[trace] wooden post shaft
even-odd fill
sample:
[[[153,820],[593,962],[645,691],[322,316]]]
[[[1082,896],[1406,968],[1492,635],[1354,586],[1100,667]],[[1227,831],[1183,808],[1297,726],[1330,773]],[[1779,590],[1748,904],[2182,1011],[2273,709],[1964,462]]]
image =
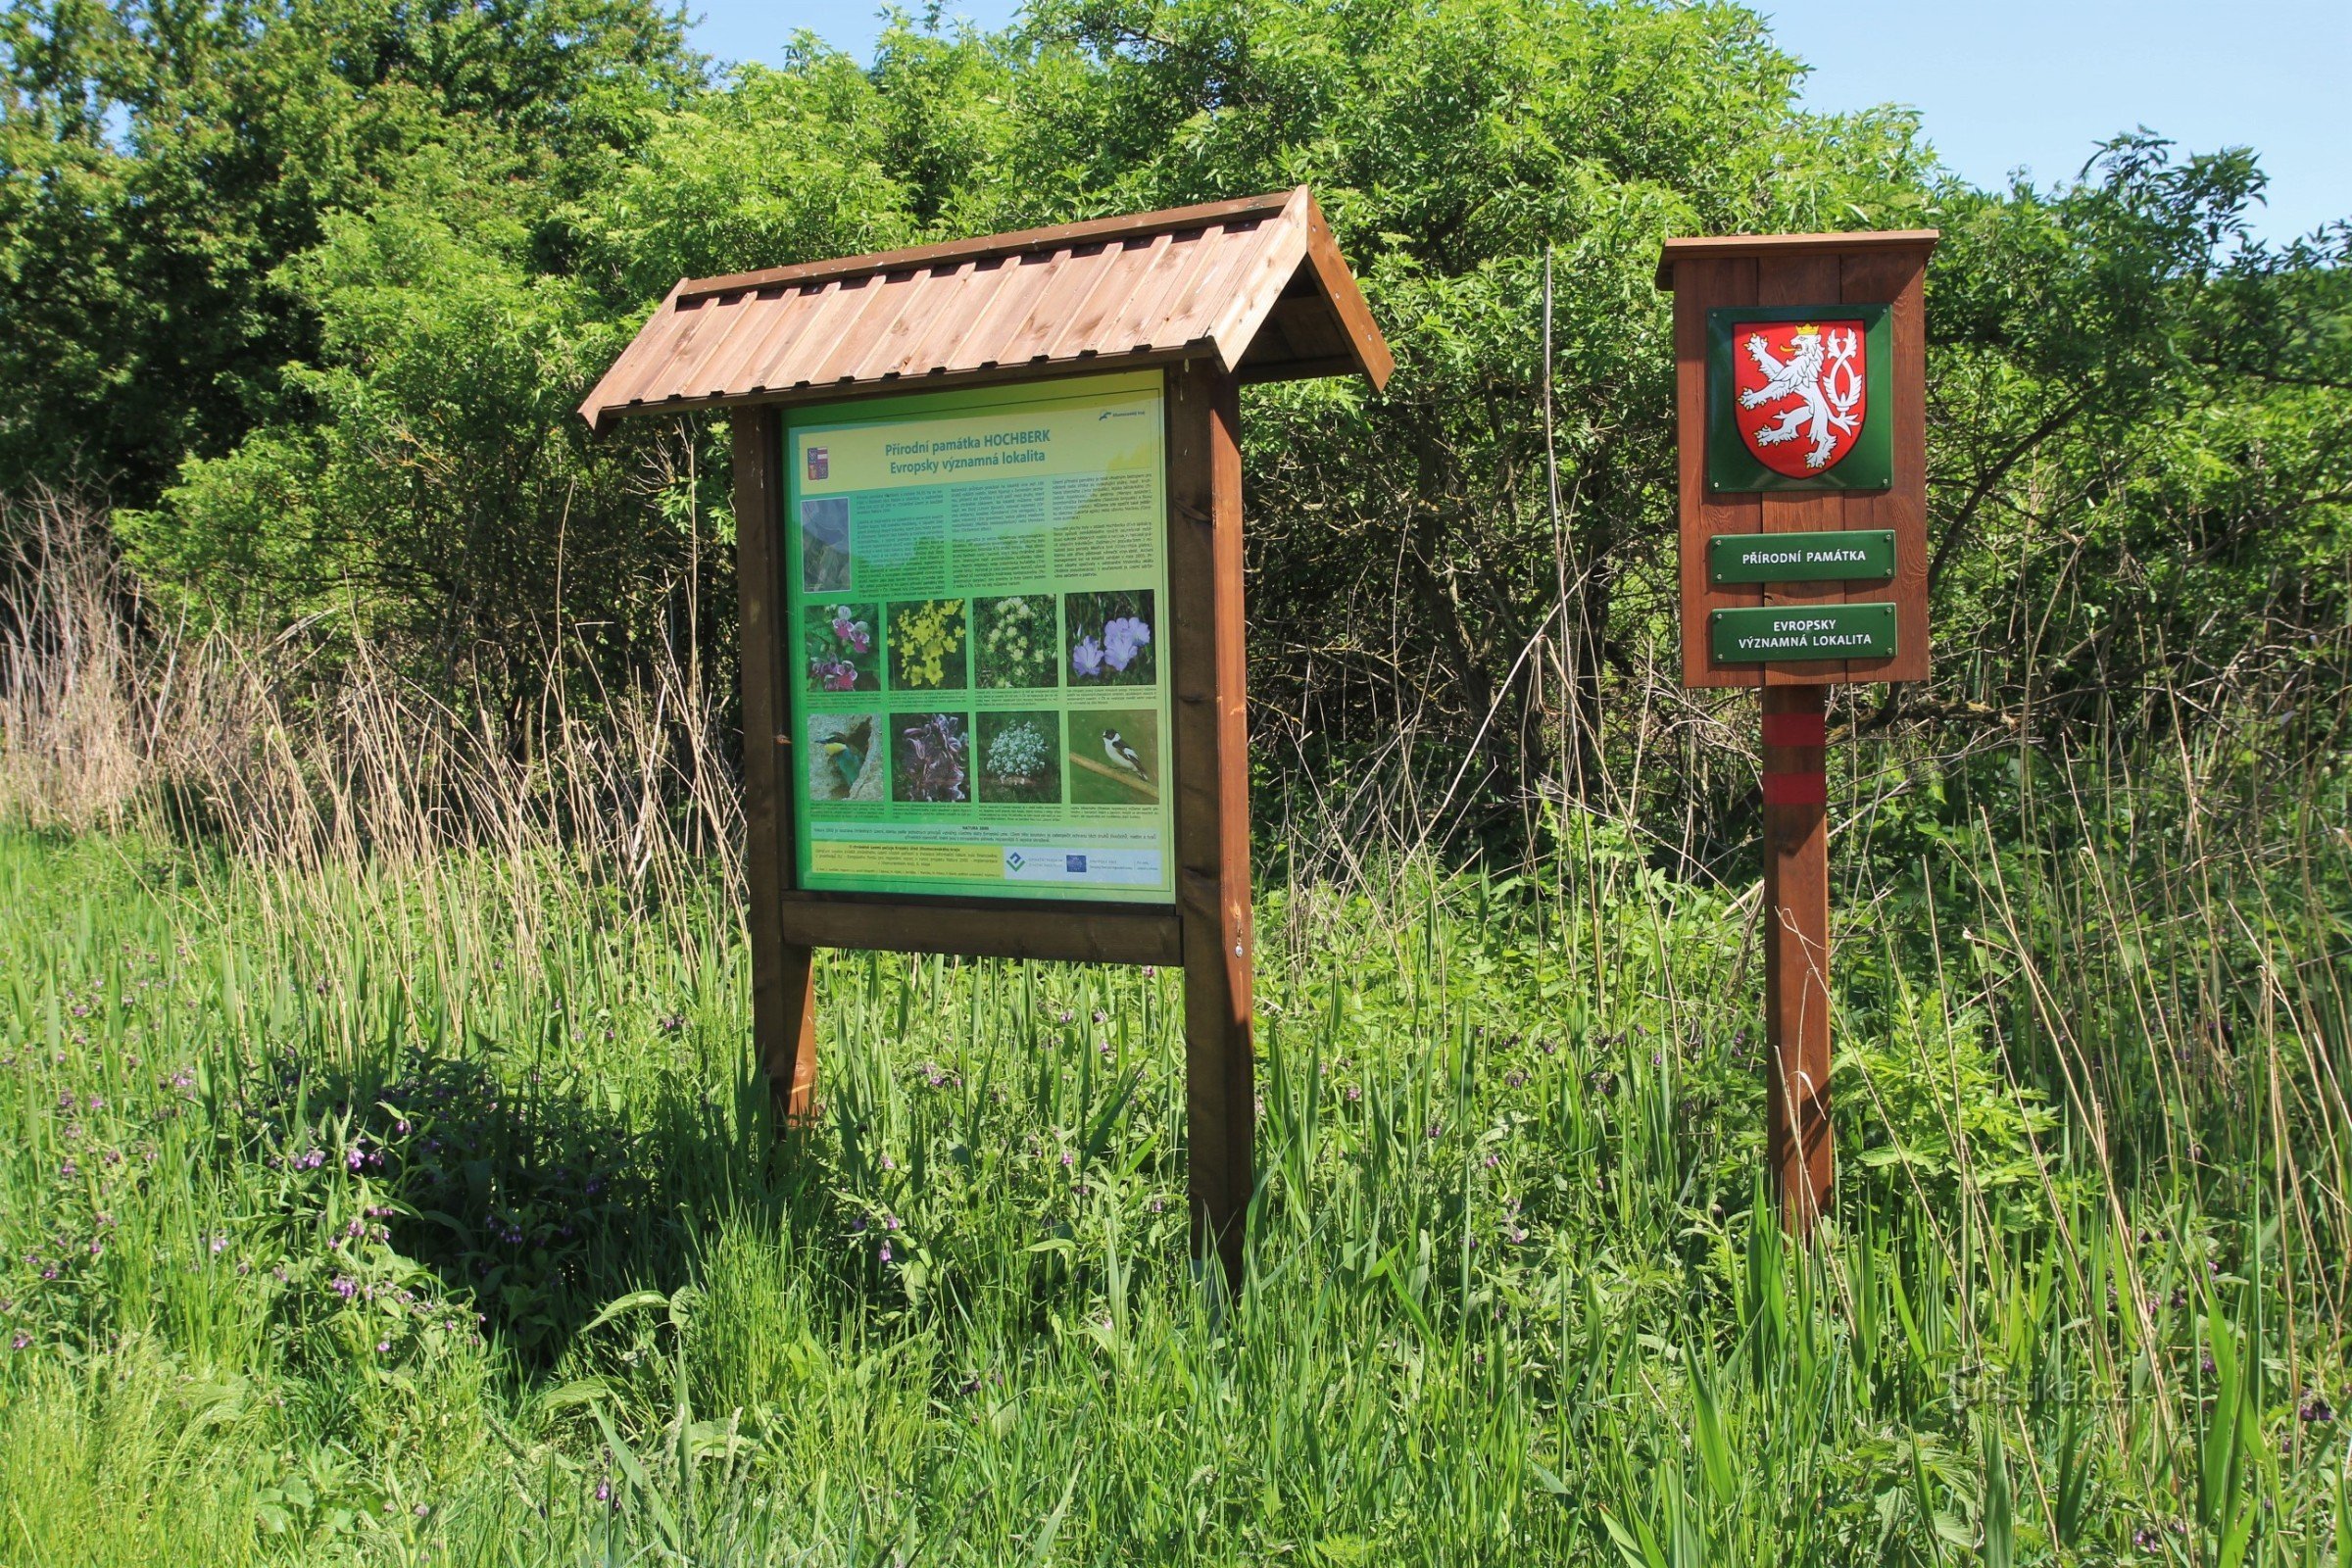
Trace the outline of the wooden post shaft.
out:
[[[1232,376],[1197,359],[1171,370],[1168,377],[1170,602],[1178,901],[1185,973],[1188,1155],[1193,1255],[1219,1257],[1228,1287],[1237,1293],[1243,1284],[1245,1221],[1253,1187],[1252,939],[1246,724],[1239,395]]]
[[[1829,899],[1825,760],[1825,686],[1770,685],[1763,688],[1764,890],[1766,1027],[1769,1055],[1769,1155],[1786,1228],[1800,1238],[1808,1235],[1830,1200],[1834,1170],[1830,1109]]]
[[[773,409],[742,408],[733,413],[733,481],[737,521],[740,641],[742,671],[748,922],[754,972],[754,1033],[760,1068],[768,1083],[778,1133],[805,1121],[812,1110],[816,1064],[812,949],[784,942],[781,909],[792,839],[791,793],[785,771],[799,754],[784,731],[786,663],[780,515],[781,429]]]

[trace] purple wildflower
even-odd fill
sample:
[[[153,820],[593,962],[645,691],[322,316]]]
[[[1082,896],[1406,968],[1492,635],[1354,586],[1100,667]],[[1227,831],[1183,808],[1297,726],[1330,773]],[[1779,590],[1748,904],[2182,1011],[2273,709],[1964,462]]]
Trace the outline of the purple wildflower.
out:
[[[1102,659],[1113,670],[1124,671],[1142,648],[1150,644],[1152,636],[1147,623],[1137,617],[1119,617],[1111,620],[1104,626],[1102,638]]]

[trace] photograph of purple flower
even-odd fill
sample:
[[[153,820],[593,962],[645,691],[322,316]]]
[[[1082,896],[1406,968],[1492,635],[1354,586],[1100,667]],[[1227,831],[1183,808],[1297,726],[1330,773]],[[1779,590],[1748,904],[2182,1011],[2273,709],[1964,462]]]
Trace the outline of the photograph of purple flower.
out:
[[[968,718],[959,712],[899,713],[890,719],[893,730],[891,799],[905,803],[961,803],[970,799],[967,786]]]
[[[1156,682],[1153,595],[1149,589],[1068,594],[1064,600],[1068,676],[1072,685],[1148,686]]]
[[[880,653],[878,648],[881,619],[874,605],[834,603],[808,605],[804,611],[804,646],[807,686],[812,692],[873,691],[879,689]]]

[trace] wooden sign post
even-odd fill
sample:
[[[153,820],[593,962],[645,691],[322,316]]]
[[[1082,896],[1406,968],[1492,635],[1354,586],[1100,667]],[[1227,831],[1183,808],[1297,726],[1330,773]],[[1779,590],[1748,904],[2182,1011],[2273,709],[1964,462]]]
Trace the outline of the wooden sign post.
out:
[[[1685,238],[1666,242],[1656,280],[1674,295],[1678,399],[1680,563],[1684,684],[1761,687],[1765,1009],[1769,1060],[1768,1155],[1788,1230],[1808,1235],[1832,1196],[1829,870],[1825,765],[1827,690],[1833,685],[1925,679],[1929,671],[1925,484],[1924,273],[1936,231]]]
[[[1239,387],[1250,381],[1361,372],[1382,386],[1394,364],[1311,195],[1303,187],[1268,196],[678,283],[581,407],[593,426],[626,415],[722,407],[732,410],[745,735],[744,778],[756,1047],[783,1127],[812,1116],[817,1069],[814,950],[838,948],[1184,967],[1189,1174],[1195,1258],[1218,1257],[1230,1288],[1242,1285],[1244,1223],[1254,1185],[1250,893]]]

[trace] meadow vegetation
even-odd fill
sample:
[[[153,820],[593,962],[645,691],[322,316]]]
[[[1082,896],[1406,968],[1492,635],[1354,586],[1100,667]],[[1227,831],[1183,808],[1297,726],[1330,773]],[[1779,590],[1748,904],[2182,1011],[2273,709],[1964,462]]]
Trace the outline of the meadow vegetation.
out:
[[[1886,734],[1837,749],[1839,1204],[1814,1250],[1787,1246],[1762,1189],[1753,884],[1672,873],[1634,821],[1581,808],[1552,823],[1559,851],[1505,868],[1447,867],[1409,842],[1294,837],[1261,903],[1259,1187],[1245,1292],[1231,1299],[1186,1256],[1180,990],[1172,974],[848,954],[825,960],[819,1122],[778,1146],[751,1063],[731,798],[627,725],[565,727],[530,767],[466,772],[462,720],[385,677],[332,719],[262,710],[231,654],[178,649],[191,699],[131,659],[80,668],[70,746],[36,756],[31,714],[11,710],[11,825],[0,839],[0,1311],[6,1561],[297,1562],[1420,1561],[2340,1564],[2352,1547],[2343,1423],[2352,1116],[2343,1090],[2352,903],[2344,772],[2315,744],[2291,767],[2243,744],[2245,715],[2219,714],[2200,744],[1998,745],[1940,759]]]

